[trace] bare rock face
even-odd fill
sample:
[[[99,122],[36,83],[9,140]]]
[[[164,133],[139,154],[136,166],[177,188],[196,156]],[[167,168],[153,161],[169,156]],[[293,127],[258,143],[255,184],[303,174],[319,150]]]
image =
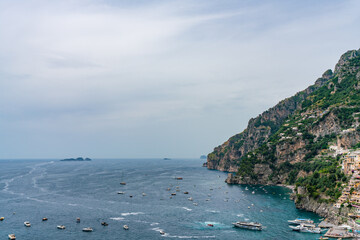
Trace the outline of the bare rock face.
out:
[[[337,74],[338,74],[338,83],[341,83],[346,73],[356,73],[359,69],[358,67],[349,65],[349,60],[353,59],[360,56],[360,49],[358,50],[354,50],[348,51],[342,55],[335,67],[334,73]]]

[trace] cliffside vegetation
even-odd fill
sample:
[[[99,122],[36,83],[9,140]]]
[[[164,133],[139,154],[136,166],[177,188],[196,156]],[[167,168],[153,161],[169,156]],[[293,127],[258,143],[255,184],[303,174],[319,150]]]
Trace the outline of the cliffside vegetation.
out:
[[[250,120],[247,128],[242,132],[232,137],[225,143],[215,148],[213,152],[208,155],[208,168],[236,172],[237,183],[264,184],[286,183],[304,187],[312,198],[327,202],[333,202],[340,196],[343,185],[349,180],[339,169],[340,159],[333,156],[333,152],[329,151],[329,146],[340,144],[343,148],[359,147],[360,131],[359,123],[360,111],[360,50],[353,50],[342,55],[334,71],[328,70],[311,86],[292,97],[282,101],[274,107],[266,111],[254,119]]]

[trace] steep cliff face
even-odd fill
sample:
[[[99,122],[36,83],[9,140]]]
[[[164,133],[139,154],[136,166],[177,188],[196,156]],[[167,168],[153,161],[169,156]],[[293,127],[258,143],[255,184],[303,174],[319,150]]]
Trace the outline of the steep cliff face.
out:
[[[315,166],[317,161],[315,157],[324,152],[332,144],[339,144],[343,147],[350,148],[360,141],[360,130],[358,120],[360,116],[360,50],[352,50],[342,55],[333,72],[329,69],[313,85],[291,97],[284,100],[255,118],[250,119],[247,127],[243,132],[233,136],[223,144],[215,148],[213,152],[208,155],[207,162],[208,168],[224,171],[237,172],[236,176],[226,181],[233,183],[270,184],[285,183],[298,179],[304,172],[306,162]]]
[[[237,134],[221,145],[215,148],[213,152],[208,155],[207,162],[207,167],[210,169],[216,169],[222,171],[236,172],[238,169],[238,162],[240,158],[250,151],[260,147],[263,143],[267,141],[271,135],[275,133],[289,116],[299,109],[301,102],[313,92],[324,85],[332,75],[332,71],[330,69],[324,73],[323,77],[318,79],[315,84],[300,92],[295,95],[280,102],[274,107],[267,110],[257,117],[250,119],[247,128],[241,133]]]

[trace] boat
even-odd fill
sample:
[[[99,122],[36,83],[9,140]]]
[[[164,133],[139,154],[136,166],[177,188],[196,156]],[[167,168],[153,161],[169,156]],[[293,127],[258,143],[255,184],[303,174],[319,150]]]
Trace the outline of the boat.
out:
[[[15,234],[9,234],[8,237],[10,240],[15,240],[16,238]]]
[[[87,228],[83,228],[82,231],[85,232],[93,232],[93,229],[90,227],[85,227]]]
[[[293,227],[295,226],[288,226],[294,231],[304,232],[313,233],[317,233],[317,234],[321,233],[321,228],[311,227],[307,227],[303,224],[300,224],[300,225]]]
[[[49,219],[45,217],[41,219],[43,220],[41,221],[47,221]]]
[[[126,182],[120,182],[120,185],[126,185]]]
[[[208,225],[207,223],[207,226],[214,227],[214,225],[209,223]]]
[[[314,224],[314,221],[313,221],[309,219],[302,219],[298,218],[294,220],[288,220],[288,223],[292,225],[308,224]]]
[[[243,228],[253,230],[258,230],[258,231],[262,230],[262,225],[260,223],[252,222],[237,222],[233,223],[234,226],[239,228]]]
[[[63,225],[59,225],[58,224],[57,229],[64,230],[65,228],[65,226]]]
[[[198,203],[193,203],[193,205],[198,206]]]
[[[175,196],[177,194],[175,193],[171,193],[172,196]]]
[[[116,193],[118,194],[125,194],[125,192],[120,191],[118,192]]]
[[[322,236],[318,239],[321,240],[328,240],[330,238]]]
[[[31,227],[31,226],[30,222],[26,221],[25,220],[24,225],[27,227]]]
[[[184,194],[189,194],[189,192],[185,191]]]
[[[161,230],[160,233],[161,235],[165,235],[165,232]]]
[[[4,219],[4,217],[0,217],[0,221],[3,221]]]
[[[183,180],[183,178],[181,177],[176,177],[176,180]]]
[[[193,198],[191,197],[188,198],[189,201],[193,201]]]
[[[106,226],[108,226],[108,223],[104,222],[101,222],[101,225]]]
[[[252,194],[255,194],[255,191],[252,191]]]
[[[142,195],[142,196],[146,196],[147,194],[143,192]]]
[[[128,225],[125,225],[122,227],[126,230],[128,230],[129,229]]]
[[[80,217],[76,218],[76,222],[79,223],[80,223],[80,218],[78,218]]]

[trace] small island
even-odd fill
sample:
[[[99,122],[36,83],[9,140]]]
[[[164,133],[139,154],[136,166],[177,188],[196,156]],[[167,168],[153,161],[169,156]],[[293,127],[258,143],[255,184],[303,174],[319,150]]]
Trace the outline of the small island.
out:
[[[62,161],[91,161],[91,159],[89,158],[85,158],[85,159],[81,157],[77,157],[79,158],[70,158],[59,160]]]

